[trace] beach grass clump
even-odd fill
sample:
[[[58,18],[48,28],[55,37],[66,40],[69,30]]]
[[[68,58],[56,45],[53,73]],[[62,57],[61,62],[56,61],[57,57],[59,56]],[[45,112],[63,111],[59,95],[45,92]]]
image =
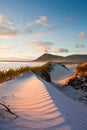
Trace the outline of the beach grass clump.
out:
[[[6,71],[7,70],[0,71],[0,83],[10,80],[16,77],[29,71],[31,71],[36,74],[43,78],[45,80],[49,82],[51,82],[51,80],[49,72],[52,71],[53,67],[55,64],[59,64],[59,63],[55,62],[49,62],[51,61],[48,62],[41,66],[30,67],[30,66],[21,67],[17,69],[10,69]],[[61,64],[59,65],[61,65],[67,69],[64,65],[60,63]]]
[[[12,69],[0,71],[0,83],[10,80],[20,75],[21,74],[22,74],[30,70],[30,67],[26,66],[27,67],[21,67],[17,69]]]
[[[44,79],[45,80],[49,82],[51,82],[51,78],[50,77],[49,72],[44,64],[43,66],[37,67],[31,67],[30,70],[34,73],[38,75]]]
[[[12,69],[0,71],[0,83],[2,83],[9,80],[16,78],[16,77],[29,71],[31,71],[36,74],[43,78],[45,80],[49,82],[51,82],[51,79],[49,74],[48,65],[51,63],[47,63],[41,66],[31,67],[29,66],[21,67],[17,69]]]

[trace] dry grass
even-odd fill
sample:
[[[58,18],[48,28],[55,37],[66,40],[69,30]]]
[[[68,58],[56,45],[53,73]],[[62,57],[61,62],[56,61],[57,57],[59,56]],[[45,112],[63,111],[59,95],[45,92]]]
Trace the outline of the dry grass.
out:
[[[29,71],[31,71],[40,76],[45,80],[49,82],[51,82],[51,79],[49,73],[52,69],[53,65],[51,64],[56,64],[54,63],[59,64],[60,64],[67,69],[63,64],[56,62],[49,62],[51,61],[48,62],[41,66],[31,67],[27,66],[18,68],[19,69],[10,69],[7,71],[0,71],[0,83],[13,79],[16,77],[17,77],[21,74],[23,74]]]
[[[87,62],[83,63],[79,65],[76,67],[76,71],[71,77],[68,82],[68,84],[71,84],[76,78],[80,79],[78,78],[83,78],[84,76],[86,82],[87,80]],[[80,82],[79,80],[78,82]]]
[[[2,83],[9,80],[13,79],[17,77],[21,74],[23,74],[29,71],[31,71],[40,76],[45,80],[49,82],[51,82],[51,79],[49,74],[48,67],[49,63],[47,63],[41,66],[33,67],[25,66],[27,67],[22,67],[18,69],[10,69],[7,71],[0,71],[0,83]]]
[[[43,65],[41,66],[33,67],[25,66],[27,67],[22,67],[18,69],[10,69],[7,71],[0,71],[0,83],[2,83],[15,78],[19,76],[21,74],[23,74],[29,71],[31,71],[40,76],[45,80],[49,82],[51,82],[51,79],[49,74],[48,69],[47,67],[49,63]],[[0,103],[0,105],[2,105],[6,110],[6,111],[12,115],[14,115],[15,119],[17,116],[19,115],[17,115],[11,111],[9,107],[3,103]],[[3,113],[0,113],[2,115],[3,117]]]
[[[81,63],[78,67],[77,65],[76,71],[76,75],[83,76],[87,76],[87,62],[86,62],[82,64]]]
[[[0,83],[10,80],[20,75],[21,74],[26,72],[30,70],[30,69],[27,65],[26,67],[22,67],[18,69],[14,70],[15,69],[10,69],[7,71],[0,71]]]

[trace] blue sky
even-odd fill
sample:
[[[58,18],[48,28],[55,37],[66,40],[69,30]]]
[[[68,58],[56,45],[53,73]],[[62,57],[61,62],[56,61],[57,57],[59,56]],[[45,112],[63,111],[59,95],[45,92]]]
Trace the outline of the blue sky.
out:
[[[43,54],[44,53],[49,53],[57,55],[62,55],[64,56],[74,54],[87,54],[87,19],[86,15],[87,11],[87,0],[0,0],[0,59],[32,59],[37,57]]]

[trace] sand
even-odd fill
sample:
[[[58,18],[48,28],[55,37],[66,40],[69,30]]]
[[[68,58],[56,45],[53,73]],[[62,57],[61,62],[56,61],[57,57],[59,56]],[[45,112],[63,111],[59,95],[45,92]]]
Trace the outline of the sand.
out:
[[[19,117],[15,119],[8,116],[8,118],[6,115],[6,118],[0,118],[0,130],[87,130],[87,108],[79,102],[77,102],[63,94],[63,93],[54,87],[54,85],[43,80],[43,79],[36,75],[31,72],[30,72],[24,75],[19,78],[13,80],[3,84],[1,88],[0,86],[0,98],[2,102],[5,102],[10,105],[9,106],[13,112],[15,112],[18,116]]]

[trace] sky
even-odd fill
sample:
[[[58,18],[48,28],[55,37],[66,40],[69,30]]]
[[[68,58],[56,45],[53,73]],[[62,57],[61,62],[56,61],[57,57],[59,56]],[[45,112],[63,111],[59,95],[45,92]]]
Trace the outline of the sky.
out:
[[[27,59],[31,60],[36,58],[45,53],[52,53],[50,54],[65,56],[75,54],[87,54],[87,4],[87,0],[0,0],[0,59],[13,59],[11,60],[19,59],[23,59],[21,60]]]

